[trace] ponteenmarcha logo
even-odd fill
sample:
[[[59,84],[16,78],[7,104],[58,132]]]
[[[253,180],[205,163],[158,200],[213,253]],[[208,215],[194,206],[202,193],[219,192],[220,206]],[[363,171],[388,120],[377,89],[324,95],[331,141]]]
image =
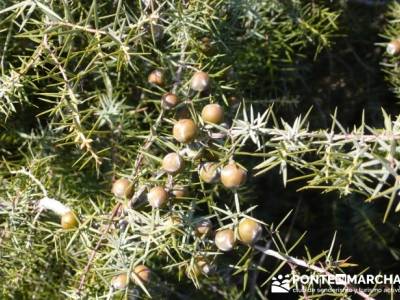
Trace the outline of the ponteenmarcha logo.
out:
[[[288,293],[290,289],[290,274],[283,275],[279,274],[278,276],[272,278],[271,293]]]
[[[279,293],[300,292],[305,288],[311,291],[317,292],[320,290],[328,288],[334,291],[336,286],[338,291],[343,290],[343,286],[349,290],[353,290],[357,285],[360,290],[366,289],[364,290],[371,290],[371,286],[375,286],[372,289],[376,291],[387,291],[378,285],[392,285],[391,291],[397,293],[400,291],[400,274],[380,274],[376,275],[370,274],[359,274],[355,275],[339,274],[314,274],[310,275],[288,274],[284,275],[280,274],[272,278],[271,293]]]

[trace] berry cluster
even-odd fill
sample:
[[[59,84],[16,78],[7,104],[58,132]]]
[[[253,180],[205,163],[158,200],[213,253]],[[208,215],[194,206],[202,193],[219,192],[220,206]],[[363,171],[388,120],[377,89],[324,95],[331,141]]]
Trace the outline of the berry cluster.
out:
[[[163,225],[166,228],[172,228],[172,234],[179,234],[179,228],[183,228],[187,217],[163,209],[171,206],[174,199],[189,199],[189,191],[187,187],[178,181],[182,176],[188,174],[185,170],[187,166],[197,164],[199,156],[201,160],[198,167],[198,177],[203,184],[211,184],[215,185],[220,182],[226,189],[231,190],[235,193],[247,180],[247,171],[231,158],[226,164],[211,155],[200,155],[198,150],[195,155],[190,155],[190,149],[204,147],[204,140],[214,139],[212,133],[216,131],[220,133],[227,132],[224,121],[226,117],[223,106],[216,103],[207,104],[202,108],[200,116],[196,115],[192,116],[186,106],[174,92],[167,92],[162,95],[160,105],[162,110],[175,112],[171,135],[177,144],[182,146],[185,150],[169,152],[162,158],[160,171],[168,177],[165,185],[160,184],[147,186],[144,193],[144,197],[140,197],[142,189],[138,187],[136,195],[134,191],[134,183],[123,177],[115,181],[111,190],[115,197],[122,200],[126,200],[123,206],[125,209],[134,204],[138,204],[138,199],[142,198],[152,208],[162,214],[169,215]],[[228,228],[224,226],[214,231],[212,222],[206,217],[201,217],[192,222],[192,233],[194,238],[199,239],[204,246],[203,250],[212,250],[212,246],[224,252],[232,250],[238,240],[245,245],[252,246],[259,238],[262,231],[261,225],[254,219],[246,216],[241,219],[237,226]],[[191,264],[187,266],[186,271],[187,276],[192,278],[204,274],[209,274],[211,268],[210,263],[211,259],[206,255],[195,255]],[[198,93],[203,93],[210,90],[210,77],[206,72],[198,71],[193,74],[190,83],[191,90]],[[165,74],[160,70],[154,70],[148,77],[148,83],[155,86],[165,86]],[[112,285],[116,289],[122,289],[126,287],[130,276],[125,272],[114,277]],[[132,272],[135,278],[131,280],[137,283],[137,269]],[[221,136],[225,138],[229,134],[219,134],[218,139],[222,141]],[[146,274],[150,273],[149,268],[139,265],[146,269]],[[149,278],[147,277],[141,283],[147,283]]]

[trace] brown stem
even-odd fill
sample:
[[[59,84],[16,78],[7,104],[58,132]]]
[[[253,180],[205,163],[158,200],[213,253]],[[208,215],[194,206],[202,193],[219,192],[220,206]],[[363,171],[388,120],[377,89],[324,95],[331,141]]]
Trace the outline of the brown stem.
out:
[[[108,232],[115,217],[120,208],[121,204],[121,202],[119,202],[115,207],[113,210],[112,214],[108,223],[105,229],[106,230],[103,230],[101,235],[97,243],[90,256],[87,264],[86,265],[80,280],[80,283],[77,292],[79,296],[85,284],[86,277],[88,273],[90,270],[91,266],[96,254],[99,247],[104,238],[105,234]]]

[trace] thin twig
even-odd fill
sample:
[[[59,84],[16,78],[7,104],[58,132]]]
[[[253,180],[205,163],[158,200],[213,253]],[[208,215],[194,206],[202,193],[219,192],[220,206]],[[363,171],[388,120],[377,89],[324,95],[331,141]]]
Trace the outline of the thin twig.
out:
[[[257,281],[259,273],[259,270],[260,269],[256,268],[252,275],[250,283],[250,293],[252,296],[253,297],[255,293],[255,289],[257,286]],[[263,265],[264,262],[267,255],[263,253],[262,254],[257,264],[257,266],[259,266]],[[264,248],[265,249],[269,249],[272,243],[272,240],[268,240]]]
[[[20,169],[22,170],[12,171],[9,173],[14,174],[22,174],[27,176],[34,182],[38,185],[42,192],[44,197],[47,197],[48,195],[48,193],[43,184],[29,171],[28,171],[24,168]]]
[[[400,134],[387,133],[377,134],[378,135],[372,134],[364,134],[347,133],[343,134],[335,134],[329,135],[329,141],[336,141],[334,142],[343,141],[352,141],[356,140],[364,142],[390,141],[400,140]],[[327,138],[327,134],[322,132],[315,131],[313,132],[308,132],[300,133],[297,138],[299,139],[304,138],[311,138],[322,139]],[[266,131],[266,135],[271,135],[273,136],[278,134],[284,137],[288,132],[284,130],[271,129],[271,130]],[[283,138],[279,137],[278,139],[271,138],[272,141],[280,140]],[[321,140],[317,140],[312,143],[319,143],[324,142]]]
[[[97,154],[92,150],[91,144],[92,140],[86,137],[83,132],[79,113],[78,108],[78,101],[72,88],[66,71],[59,61],[57,57],[52,50],[49,44],[47,35],[44,35],[43,43],[45,48],[47,49],[50,55],[54,62],[57,66],[63,78],[65,87],[70,98],[72,102],[66,101],[68,106],[71,110],[73,115],[73,122],[75,131],[77,135],[77,140],[81,140],[81,148],[85,148],[90,153],[92,157],[95,161],[97,166],[101,164],[101,161]]]
[[[287,231],[287,234],[285,235],[284,242],[286,243],[289,241],[293,228],[295,224],[296,219],[300,210],[303,197],[300,195],[299,194],[299,198],[297,202],[296,206],[291,222]]]
[[[85,284],[86,277],[90,270],[91,266],[96,254],[99,247],[103,240],[104,236],[109,230],[116,215],[119,210],[121,203],[119,202],[113,211],[109,221],[105,229],[102,233],[98,241],[89,258],[88,262],[85,267],[83,273],[81,277],[80,282],[77,293],[79,296]]]
[[[50,25],[55,26],[61,26],[70,27],[73,29],[77,29],[83,31],[90,32],[88,33],[93,33],[97,35],[108,35],[108,33],[106,31],[95,29],[92,28],[87,26],[83,26],[67,22],[63,21],[60,21],[56,22],[51,22]]]
[[[158,129],[162,122],[164,115],[164,109],[162,108],[156,121],[150,130],[150,133],[146,139],[145,138],[144,144],[140,150],[138,155],[135,161],[133,171],[131,175],[133,183],[137,180],[139,170],[142,164],[144,157],[144,152],[150,148],[154,142]],[[79,295],[84,287],[87,274],[89,273],[91,266],[96,255],[99,247],[110,227],[122,204],[119,202],[114,208],[112,214],[104,231],[102,231],[101,235],[96,245],[91,254],[81,277],[80,282],[77,293]],[[183,65],[177,68],[176,77],[177,79],[173,87],[173,91],[175,91],[180,83],[180,79],[183,68]],[[186,47],[187,46],[183,44],[181,52],[181,58],[183,61]],[[132,205],[133,198],[132,198],[128,206]]]

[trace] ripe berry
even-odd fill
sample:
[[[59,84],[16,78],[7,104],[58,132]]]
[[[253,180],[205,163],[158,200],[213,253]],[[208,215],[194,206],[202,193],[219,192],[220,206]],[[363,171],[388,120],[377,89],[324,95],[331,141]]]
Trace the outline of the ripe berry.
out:
[[[200,48],[204,53],[209,53],[211,49],[212,45],[211,44],[211,39],[208,37],[206,36],[201,39]]]
[[[260,237],[262,230],[262,228],[259,223],[258,223],[252,219],[248,218],[244,218],[239,222],[238,229],[238,237],[242,243],[243,243],[247,245],[251,245],[257,241]]]
[[[175,185],[172,190],[172,194],[176,197],[174,198],[184,198],[188,196],[188,191],[187,187],[186,187],[179,185]]]
[[[184,107],[182,107],[178,108],[176,113],[175,116],[177,120],[183,119],[187,119],[191,118],[191,114],[189,110],[185,105]]]
[[[239,166],[234,162],[232,162],[227,165],[221,170],[221,181],[226,188],[230,188],[232,189],[240,187],[241,185],[245,183],[247,177],[247,173],[244,169]]]
[[[218,181],[220,176],[219,172],[218,163],[208,162],[207,163],[201,164],[199,170],[199,176],[201,179],[202,180],[207,183],[214,183]]]
[[[212,228],[212,224],[210,220],[206,219],[199,221],[195,226],[195,235],[199,237],[203,237],[208,235],[211,232]]]
[[[240,103],[240,99],[238,97],[234,96],[230,96],[228,99],[228,103],[233,106],[235,106]]]
[[[194,74],[191,79],[191,87],[193,90],[201,92],[209,88],[210,81],[209,76],[206,72],[200,71],[199,71],[195,73]]]
[[[72,210],[62,215],[61,220],[61,225],[63,229],[72,229],[78,227],[79,224],[78,219]]]
[[[201,114],[202,118],[206,123],[219,124],[223,122],[224,118],[224,111],[222,107],[218,104],[207,104],[203,109]]]
[[[395,39],[397,40],[393,40],[387,45],[386,50],[389,55],[396,55],[400,53],[400,39]]]
[[[161,99],[161,103],[164,109],[168,110],[173,108],[179,103],[179,99],[176,94],[171,93],[167,93],[163,95]]]
[[[215,245],[222,251],[231,251],[233,248],[235,244],[235,240],[234,233],[232,229],[224,229],[219,231],[218,231],[215,236]]]
[[[121,289],[126,289],[129,283],[129,279],[126,273],[122,273],[122,274],[117,275],[112,278],[111,284],[114,289],[123,290]]]
[[[186,275],[190,278],[192,273],[195,277],[197,277],[203,274],[208,274],[210,271],[210,266],[208,262],[204,257],[200,256],[195,258],[195,261],[192,267],[189,266],[186,271]]]
[[[196,266],[199,271],[204,274],[208,274],[210,271],[210,266],[207,260],[203,257],[200,257],[196,258]]]
[[[128,180],[124,178],[119,178],[121,179],[116,180],[113,184],[111,192],[116,196],[114,197],[123,198],[129,198],[133,193],[133,188],[132,184]]]
[[[173,135],[176,140],[182,143],[189,143],[194,140],[197,135],[197,126],[192,119],[181,119],[177,122],[176,122],[173,128]]]
[[[165,205],[168,200],[168,194],[164,188],[160,186],[156,186],[151,189],[147,195],[147,199],[150,205],[154,208],[159,208]]]
[[[159,85],[163,85],[164,83],[164,75],[162,71],[157,69],[155,70],[153,70],[148,76],[148,82],[152,84]]]
[[[133,271],[134,279],[134,280],[137,285],[139,281],[140,282],[143,284],[149,283],[151,275],[151,271],[147,266],[143,265],[139,265],[135,267]]]
[[[171,227],[181,227],[183,223],[183,222],[182,218],[178,215],[175,214],[171,216],[167,218],[167,219],[164,223],[165,226],[170,228]]]
[[[172,153],[167,154],[164,158],[162,162],[162,167],[166,172],[171,174],[173,175],[178,173],[183,169],[184,165],[184,161],[180,155],[176,153],[172,152]]]

